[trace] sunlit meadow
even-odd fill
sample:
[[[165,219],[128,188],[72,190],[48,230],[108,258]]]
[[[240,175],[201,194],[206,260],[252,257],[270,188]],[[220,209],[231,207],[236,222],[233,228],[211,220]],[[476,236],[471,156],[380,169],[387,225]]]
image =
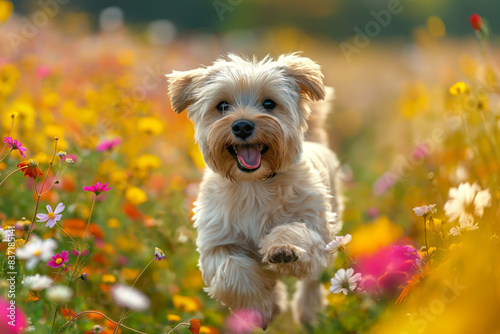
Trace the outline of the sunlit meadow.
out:
[[[166,96],[166,73],[198,67],[232,50],[260,56],[300,50],[322,65],[326,83],[336,88],[335,109],[328,121],[331,145],[342,161],[346,205],[343,233],[324,250],[339,254],[336,262],[321,275],[329,301],[315,323],[305,328],[293,323],[290,310],[276,318],[266,333],[500,333],[500,299],[499,224],[500,108],[496,38],[479,16],[470,17],[470,37],[459,40],[447,38],[443,22],[435,16],[414,30],[412,43],[374,41],[347,61],[336,41],[307,35],[296,29],[275,29],[259,40],[235,36],[193,35],[161,47],[139,30],[126,26],[94,32],[87,14],[64,13],[33,36],[13,43],[8,33],[21,30],[23,22],[12,15],[9,1],[0,0],[0,222],[1,226],[0,333],[243,333],[260,332],[252,323],[233,318],[225,307],[207,297],[197,264],[196,233],[191,224],[191,211],[205,163],[193,139],[193,127],[184,114],[175,115]],[[291,293],[293,279],[286,281]]]

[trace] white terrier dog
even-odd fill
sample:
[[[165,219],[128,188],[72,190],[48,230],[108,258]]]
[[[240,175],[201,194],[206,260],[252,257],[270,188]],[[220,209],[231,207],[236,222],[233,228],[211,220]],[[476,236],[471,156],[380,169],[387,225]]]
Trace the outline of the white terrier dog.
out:
[[[318,275],[330,260],[325,247],[341,229],[340,219],[342,204],[339,198],[339,163],[334,153],[327,148],[327,136],[323,127],[328,111],[328,95],[333,95],[333,90],[324,86],[320,66],[311,60],[296,54],[284,55],[275,60],[268,56],[261,61],[244,59],[231,54],[226,58],[218,60],[211,66],[183,72],[175,71],[169,75],[169,94],[173,108],[178,114],[186,108],[195,128],[195,136],[208,168],[204,176],[196,204],[194,220],[198,233],[197,244],[200,255],[199,263],[208,294],[233,310],[250,309],[258,312],[262,317],[261,327],[265,327],[286,305],[286,291],[279,278],[291,275],[300,279],[293,301],[294,316],[297,321],[310,322],[323,304],[324,297]]]

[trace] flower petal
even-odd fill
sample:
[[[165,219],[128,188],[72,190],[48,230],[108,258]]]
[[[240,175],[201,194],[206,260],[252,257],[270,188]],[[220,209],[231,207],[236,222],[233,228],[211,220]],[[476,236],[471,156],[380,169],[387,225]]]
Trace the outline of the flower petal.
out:
[[[63,210],[64,212],[65,207],[63,203],[62,202],[58,204],[54,212],[56,214],[58,214],[62,212]]]
[[[39,222],[44,222],[48,220],[49,219],[48,215],[44,214],[37,214],[36,216],[39,220],[36,221]]]

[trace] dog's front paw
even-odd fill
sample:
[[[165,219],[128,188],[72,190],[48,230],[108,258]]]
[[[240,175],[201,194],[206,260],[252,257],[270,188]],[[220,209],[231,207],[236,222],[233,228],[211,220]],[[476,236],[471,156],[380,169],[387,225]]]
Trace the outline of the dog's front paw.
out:
[[[299,259],[299,251],[293,246],[287,245],[283,245],[285,246],[280,246],[274,247],[270,250],[264,259],[264,262],[268,262],[274,264],[284,264],[294,262]]]

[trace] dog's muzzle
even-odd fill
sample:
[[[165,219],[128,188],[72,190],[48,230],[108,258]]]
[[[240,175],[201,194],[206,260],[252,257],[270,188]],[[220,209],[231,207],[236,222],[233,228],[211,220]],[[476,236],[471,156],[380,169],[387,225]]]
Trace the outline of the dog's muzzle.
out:
[[[237,161],[237,165],[240,170],[244,172],[250,173],[258,170],[261,165],[262,154],[263,155],[268,151],[268,147],[262,144],[239,144],[237,145],[232,145],[227,147],[228,150],[233,157]]]

